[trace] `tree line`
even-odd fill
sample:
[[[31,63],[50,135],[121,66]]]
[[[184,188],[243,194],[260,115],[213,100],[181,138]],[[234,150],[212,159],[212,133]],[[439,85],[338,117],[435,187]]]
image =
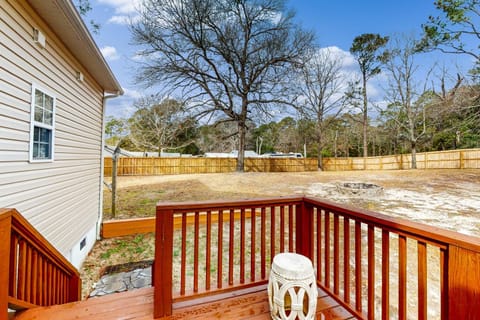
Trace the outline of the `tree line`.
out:
[[[237,170],[243,171],[244,150],[251,149],[260,152],[307,152],[308,156],[318,156],[320,167],[322,156],[362,156],[412,153],[412,168],[416,168],[416,151],[480,147],[480,86],[478,80],[479,64],[478,47],[480,36],[475,26],[480,7],[478,0],[441,0],[434,2],[437,10],[422,27],[422,37],[402,36],[393,37],[370,33],[355,37],[349,50],[358,66],[359,73],[345,72],[344,57],[331,48],[318,48],[313,33],[304,30],[294,22],[294,12],[287,9],[284,0],[145,0],[140,10],[140,18],[131,25],[133,41],[140,49],[141,62],[137,75],[138,82],[158,89],[158,93],[135,101],[135,111],[129,119],[108,119],[107,135],[111,141],[133,150],[175,150],[193,154],[239,150]],[[470,74],[452,74],[434,64],[426,69],[418,58],[433,49],[449,54],[461,54],[473,58]],[[381,74],[384,80],[382,102],[374,102],[369,99],[369,81]]]

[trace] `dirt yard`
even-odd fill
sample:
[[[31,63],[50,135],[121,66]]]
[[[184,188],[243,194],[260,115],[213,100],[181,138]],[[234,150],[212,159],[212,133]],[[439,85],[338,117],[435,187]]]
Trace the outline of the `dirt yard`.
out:
[[[154,215],[156,201],[190,201],[224,199],[239,199],[304,194],[383,213],[422,222],[434,223],[438,226],[465,233],[480,236],[480,170],[404,170],[402,171],[363,171],[329,172],[275,173],[240,173],[129,177],[119,177],[119,191],[117,207],[117,218],[125,218],[135,216],[149,216]],[[385,189],[382,195],[372,197],[346,196],[338,192],[337,183],[358,182],[377,184]],[[105,192],[105,217],[110,218],[110,192]]]
[[[117,219],[138,216],[153,216],[155,212],[155,202],[160,201],[193,201],[223,199],[241,199],[304,194],[412,220],[472,235],[480,236],[480,170],[406,170],[402,171],[364,171],[330,172],[274,173],[239,173],[183,175],[136,177],[119,177],[118,184]],[[102,269],[110,265],[135,261],[153,259],[153,235],[143,235],[124,238],[99,241],[84,264],[82,275],[85,296],[97,280]],[[337,185],[346,182],[359,182],[379,185],[384,188],[382,194],[372,197],[349,196],[339,193]],[[105,219],[111,218],[110,210],[111,194],[107,189],[105,193]]]

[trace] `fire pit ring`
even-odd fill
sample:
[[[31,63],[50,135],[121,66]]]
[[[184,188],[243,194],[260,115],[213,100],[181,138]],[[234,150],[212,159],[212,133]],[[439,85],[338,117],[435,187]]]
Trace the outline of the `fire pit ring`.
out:
[[[376,196],[383,193],[383,187],[375,184],[370,183],[356,182],[346,182],[344,183],[338,183],[337,186],[338,191],[343,194],[362,197],[363,196]]]

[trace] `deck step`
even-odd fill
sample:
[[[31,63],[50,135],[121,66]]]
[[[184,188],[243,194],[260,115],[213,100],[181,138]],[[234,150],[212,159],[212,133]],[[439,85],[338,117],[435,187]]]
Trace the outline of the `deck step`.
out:
[[[76,302],[48,307],[40,307],[23,311],[13,319],[16,320],[51,320],[60,319],[64,320],[77,319],[100,319],[104,320],[111,319],[152,319],[153,311],[153,288],[143,288],[134,290]]]
[[[153,319],[153,288],[150,287],[88,299],[83,301],[48,307],[40,307],[24,311],[16,316],[13,320],[67,320],[82,319],[105,320],[140,320]],[[163,319],[168,320],[187,319],[191,320],[216,319],[270,320],[270,316],[267,292],[263,290],[249,293],[227,296],[220,300],[212,301],[201,299],[194,300],[189,303],[176,303],[172,315]],[[330,297],[320,289],[317,306],[317,319],[321,319],[320,312],[324,314],[326,320],[337,320],[354,319],[351,315]]]

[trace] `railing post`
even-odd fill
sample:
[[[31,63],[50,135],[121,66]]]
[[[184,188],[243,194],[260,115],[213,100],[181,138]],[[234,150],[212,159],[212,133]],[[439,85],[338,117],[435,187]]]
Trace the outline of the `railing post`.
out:
[[[172,314],[172,291],[173,239],[173,210],[163,210],[157,207],[156,218],[155,258],[155,261],[153,273],[154,297],[154,318],[158,318]]]
[[[69,293],[68,302],[73,302],[82,300],[81,299],[81,280],[79,276],[75,275],[70,278],[69,283]]]
[[[297,205],[296,216],[296,252],[305,256],[309,258],[309,259],[313,259],[312,250],[312,228],[311,221],[312,211],[313,207],[304,200],[303,200],[301,204]]]
[[[6,315],[8,308],[9,285],[10,263],[10,246],[11,224],[11,215],[6,215],[2,218],[2,211],[0,208],[0,257],[2,257],[0,264],[0,318]]]
[[[451,245],[448,248],[447,260],[448,258],[448,282],[447,289],[448,317],[442,315],[442,319],[473,319],[480,315],[480,252],[476,252]]]

